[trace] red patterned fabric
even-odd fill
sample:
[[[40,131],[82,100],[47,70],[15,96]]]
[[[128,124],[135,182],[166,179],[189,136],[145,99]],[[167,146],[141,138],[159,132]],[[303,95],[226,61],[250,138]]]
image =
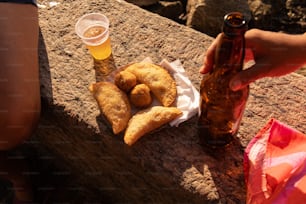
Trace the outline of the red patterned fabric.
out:
[[[247,188],[247,204],[281,204],[302,203],[306,203],[306,135],[272,118],[265,127],[251,140],[246,149],[244,160],[244,166],[245,180]]]

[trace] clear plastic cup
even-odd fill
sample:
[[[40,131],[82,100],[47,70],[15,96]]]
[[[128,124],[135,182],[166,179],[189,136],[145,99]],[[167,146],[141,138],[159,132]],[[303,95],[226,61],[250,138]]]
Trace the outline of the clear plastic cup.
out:
[[[82,40],[86,45],[93,58],[97,60],[103,60],[107,58],[111,55],[112,49],[111,51],[111,46],[109,34],[109,21],[107,17],[105,15],[97,13],[91,13],[83,16],[78,20],[75,26],[75,31],[76,33]]]

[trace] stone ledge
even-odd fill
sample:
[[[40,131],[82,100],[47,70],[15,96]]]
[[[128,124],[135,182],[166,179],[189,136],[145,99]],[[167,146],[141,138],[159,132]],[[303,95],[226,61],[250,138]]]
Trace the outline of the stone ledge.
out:
[[[149,202],[164,203],[244,203],[246,195],[242,169],[243,151],[248,142],[267,121],[270,117],[274,117],[302,131],[306,130],[305,111],[301,111],[301,104],[305,104],[305,77],[295,74],[277,79],[265,79],[252,84],[250,97],[237,142],[222,151],[211,154],[206,152],[199,146],[194,118],[175,128],[166,127],[143,138],[131,148],[123,144],[122,135],[115,137],[101,118],[97,105],[88,90],[89,84],[100,79],[94,68],[94,63],[84,46],[74,32],[74,24],[81,15],[91,12],[100,12],[109,16],[113,55],[104,63],[113,67],[118,67],[149,57],[155,62],[159,62],[164,58],[170,61],[180,59],[194,85],[198,88],[201,77],[197,70],[202,63],[204,53],[211,42],[212,38],[167,19],[143,10],[138,7],[120,0],[90,1],[76,0],[70,1],[59,0],[60,5],[39,10],[41,34],[40,49],[40,63],[41,91],[44,105],[40,126],[32,139],[34,147],[47,150],[64,167],[75,177],[79,185],[93,194],[93,198],[99,201],[100,192],[107,195],[112,202],[145,203]]]

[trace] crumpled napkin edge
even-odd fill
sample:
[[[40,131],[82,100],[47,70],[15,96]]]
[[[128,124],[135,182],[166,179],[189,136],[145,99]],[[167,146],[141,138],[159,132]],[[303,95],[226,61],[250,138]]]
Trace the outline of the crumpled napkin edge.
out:
[[[199,108],[200,95],[197,89],[195,88],[190,80],[186,74],[185,70],[180,60],[178,59],[174,61],[170,62],[169,62],[165,59],[163,59],[160,64],[162,66],[168,70],[173,76],[175,78],[177,85],[177,97],[176,104],[178,104],[177,108],[181,110],[183,114],[169,123],[171,127],[172,126],[178,127],[181,123],[189,119],[195,115],[198,114]],[[181,104],[182,100],[186,99],[186,96],[190,98],[190,100],[188,104],[185,103]]]

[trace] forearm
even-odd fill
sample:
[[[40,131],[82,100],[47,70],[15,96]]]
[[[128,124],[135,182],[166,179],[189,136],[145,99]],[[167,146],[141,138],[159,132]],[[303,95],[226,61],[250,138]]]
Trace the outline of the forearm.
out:
[[[302,65],[306,63],[306,34],[293,35],[285,34],[281,34],[284,36],[283,39],[284,42],[283,42],[288,49],[288,56],[291,59],[292,63],[295,63],[299,65]]]
[[[30,4],[4,3],[0,3],[0,25],[1,29],[0,38],[0,45],[1,49],[0,56],[0,84],[0,130],[1,134],[0,141],[0,150],[10,148],[20,143],[25,139],[29,137],[36,126],[40,112],[40,99],[39,80],[38,57],[38,20],[37,7]]]

